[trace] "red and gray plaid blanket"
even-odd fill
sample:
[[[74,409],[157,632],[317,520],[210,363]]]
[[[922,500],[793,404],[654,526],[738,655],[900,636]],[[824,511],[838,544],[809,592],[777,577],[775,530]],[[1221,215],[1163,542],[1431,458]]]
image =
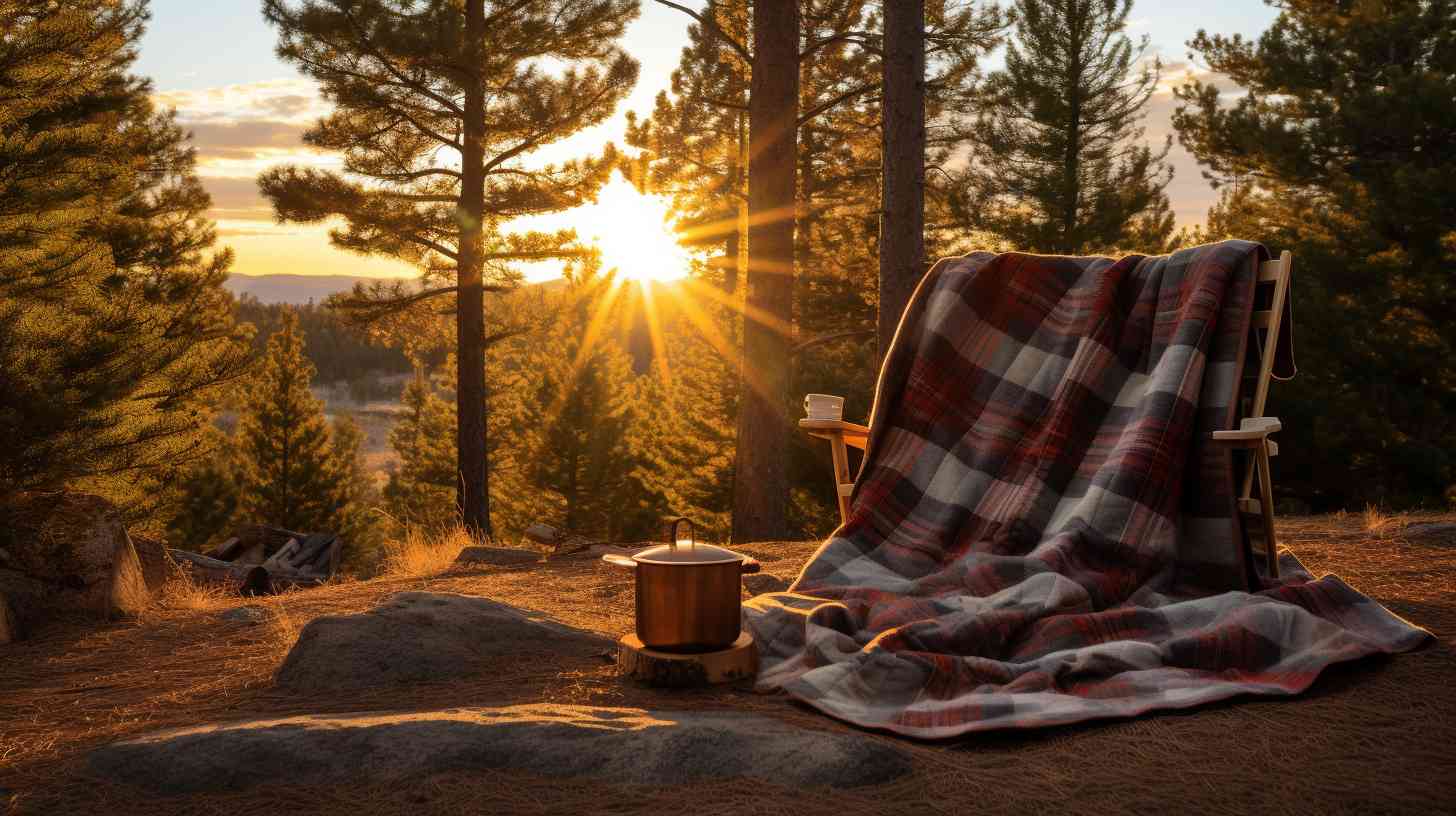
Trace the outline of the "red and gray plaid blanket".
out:
[[[945,737],[972,731],[1043,726],[1197,705],[1241,694],[1291,695],[1306,689],[1325,666],[1367,655],[1412,649],[1430,637],[1331,575],[1316,580],[1285,552],[1279,582],[1261,576],[1238,527],[1230,452],[1206,443],[1211,431],[1232,426],[1262,246],[1233,240],[1160,257],[1081,258],[981,253],[940,261],[920,284],[880,373],[868,447],[847,520],[818,550],[788,592],[761,596],[747,603],[744,617],[761,650],[760,688],[781,690],[847,722],[919,737]]]

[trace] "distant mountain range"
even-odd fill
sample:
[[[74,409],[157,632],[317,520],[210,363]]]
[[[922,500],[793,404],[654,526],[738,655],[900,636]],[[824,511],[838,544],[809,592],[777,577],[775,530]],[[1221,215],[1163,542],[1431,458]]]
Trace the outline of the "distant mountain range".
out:
[[[231,274],[225,283],[225,287],[235,295],[249,294],[263,303],[303,304],[311,301],[319,303],[332,294],[352,289],[355,283],[383,280],[378,278],[341,275],[315,275],[281,274],[251,275]]]

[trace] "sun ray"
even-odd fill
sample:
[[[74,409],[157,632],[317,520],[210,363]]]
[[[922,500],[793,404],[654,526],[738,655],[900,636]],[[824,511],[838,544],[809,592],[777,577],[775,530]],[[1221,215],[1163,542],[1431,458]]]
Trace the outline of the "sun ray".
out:
[[[667,393],[672,394],[672,378],[670,364],[654,297],[654,284],[650,281],[641,281],[640,290],[642,298],[641,302],[648,328],[650,342],[652,350],[654,367],[658,369],[662,382],[667,388]]]

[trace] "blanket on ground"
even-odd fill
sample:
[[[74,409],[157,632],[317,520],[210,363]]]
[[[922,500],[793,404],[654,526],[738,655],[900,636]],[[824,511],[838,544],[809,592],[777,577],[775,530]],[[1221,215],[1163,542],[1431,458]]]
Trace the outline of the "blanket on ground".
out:
[[[1315,580],[1286,552],[1277,583],[1261,576],[1238,527],[1230,452],[1206,442],[1211,431],[1231,427],[1262,246],[1233,240],[1160,257],[1082,258],[980,253],[939,262],[917,288],[880,373],[867,449],[846,521],[814,555],[788,592],[755,597],[745,608],[745,621],[760,646],[760,689],[777,689],[854,724],[921,737],[944,737],[972,731],[1050,725],[1192,706],[1244,693],[1286,695],[1300,692],[1332,663],[1417,647],[1430,637],[1331,575]]]

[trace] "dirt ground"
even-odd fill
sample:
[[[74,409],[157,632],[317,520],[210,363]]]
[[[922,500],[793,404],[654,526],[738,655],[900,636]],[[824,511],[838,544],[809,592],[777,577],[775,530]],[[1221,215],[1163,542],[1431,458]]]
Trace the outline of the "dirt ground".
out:
[[[866,733],[866,739],[890,740],[914,757],[915,773],[887,785],[849,790],[798,790],[736,778],[682,790],[572,781],[511,772],[437,773],[405,784],[304,787],[281,783],[239,794],[158,798],[129,787],[88,777],[81,760],[91,747],[168,727],[309,713],[416,710],[545,702],[591,705],[754,710],[812,728],[852,730],[784,698],[735,687],[669,692],[643,688],[617,679],[610,663],[506,666],[492,677],[301,699],[277,692],[271,679],[300,627],[315,616],[367,610],[389,593],[414,589],[477,594],[548,612],[566,623],[616,636],[632,627],[631,576],[591,560],[552,562],[537,566],[450,572],[436,577],[347,583],[263,600],[273,614],[265,625],[220,621],[218,613],[243,599],[206,609],[156,610],[138,620],[107,624],[59,620],[0,652],[0,811],[29,814],[446,813],[781,813],[812,814],[1095,812],[1426,813],[1456,811],[1456,533],[1421,534],[1418,522],[1456,522],[1456,516],[1370,519],[1350,514],[1281,521],[1281,540],[1316,574],[1332,572],[1438,636],[1435,644],[1416,653],[1336,667],[1296,700],[1245,700],[1137,719],[925,743]],[[811,541],[744,546],[772,574],[791,579],[816,546]]]

